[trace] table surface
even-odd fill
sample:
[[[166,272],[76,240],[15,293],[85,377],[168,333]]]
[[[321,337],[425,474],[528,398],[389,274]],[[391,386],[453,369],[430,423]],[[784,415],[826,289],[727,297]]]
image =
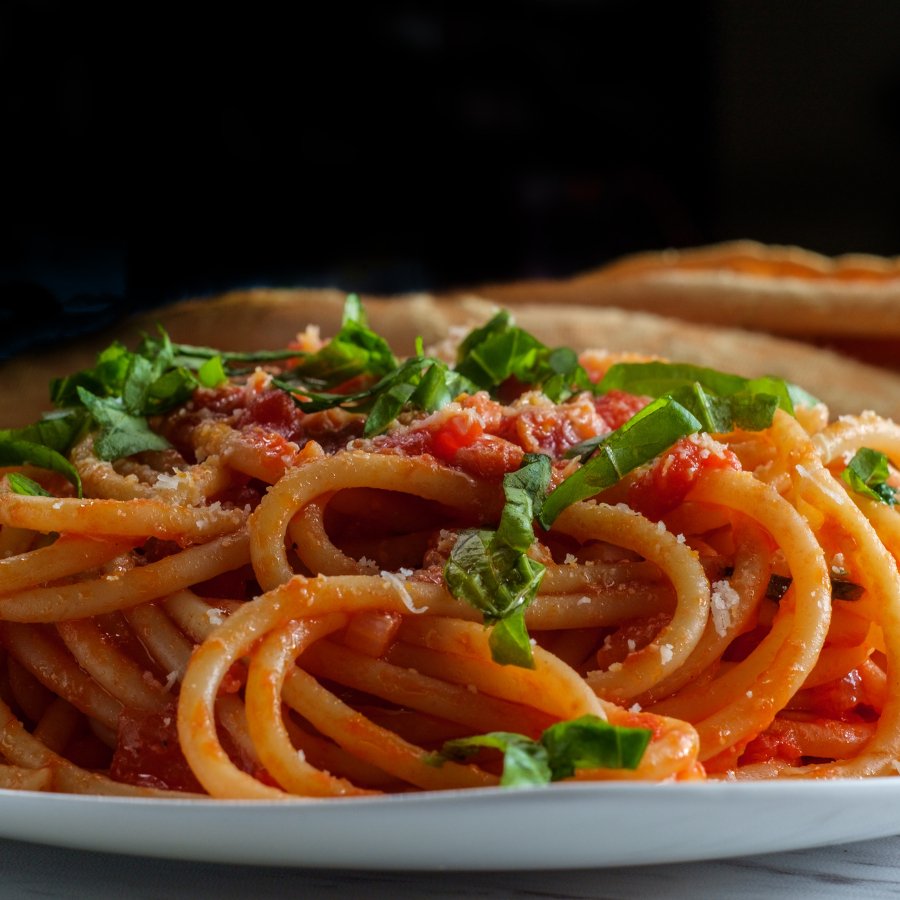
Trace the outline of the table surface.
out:
[[[900,897],[900,836],[839,846],[700,863],[590,870],[482,873],[413,873],[347,872],[191,863],[71,850],[0,839],[0,898],[74,898],[147,900],[190,896],[193,900],[251,897],[255,899],[357,896],[372,900],[403,898],[530,898],[667,898],[727,897],[731,900],[750,898],[865,898]]]

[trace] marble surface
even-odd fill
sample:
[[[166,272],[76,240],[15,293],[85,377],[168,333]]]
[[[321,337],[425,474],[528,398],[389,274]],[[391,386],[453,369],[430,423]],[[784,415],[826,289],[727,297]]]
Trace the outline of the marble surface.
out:
[[[498,898],[563,898],[567,900],[594,898],[727,898],[733,900],[756,898],[867,898],[900,897],[900,836],[839,846],[702,863],[569,871],[422,874],[329,871],[201,864],[70,850],[0,839],[0,898],[72,898],[150,900],[191,896],[192,900],[243,898],[321,898],[350,896],[376,900],[403,898],[477,898],[483,900]]]

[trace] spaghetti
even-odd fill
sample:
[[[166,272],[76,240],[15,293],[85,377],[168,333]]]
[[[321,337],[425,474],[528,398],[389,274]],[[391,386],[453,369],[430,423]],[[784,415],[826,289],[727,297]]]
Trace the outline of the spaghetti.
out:
[[[896,775],[900,763],[900,517],[893,503],[900,452],[900,427],[870,412],[829,423],[822,403],[773,378],[751,382],[707,370],[545,348],[501,316],[464,338],[452,364],[423,352],[398,362],[351,300],[342,331],[326,344],[309,330],[286,353],[251,357],[152,341],[134,355],[115,344],[91,370],[54,383],[58,416],[2,436],[0,498],[0,785],[16,789],[156,796],[179,792],[223,798],[335,797],[559,780],[816,778]]]

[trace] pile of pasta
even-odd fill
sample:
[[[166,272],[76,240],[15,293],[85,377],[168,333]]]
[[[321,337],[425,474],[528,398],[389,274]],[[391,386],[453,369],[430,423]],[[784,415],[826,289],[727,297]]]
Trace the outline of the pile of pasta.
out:
[[[823,406],[776,414],[769,429],[690,438],[700,454],[733,454],[740,465],[703,467],[676,506],[652,517],[626,502],[640,470],[608,490],[567,507],[546,531],[536,525],[531,555],[547,567],[538,595],[525,611],[535,667],[497,664],[480,611],[450,593],[440,574],[454,539],[463,528],[495,526],[503,504],[502,471],[453,464],[399,442],[288,440],[275,432],[237,427],[227,416],[192,415],[190,401],[154,426],[180,437],[175,449],[104,462],[87,434],[69,454],[85,489],[81,498],[57,475],[32,466],[8,467],[0,488],[0,784],[8,788],[157,796],[179,792],[223,798],[325,797],[493,786],[501,778],[496,758],[434,760],[446,740],[494,731],[537,737],[549,726],[585,715],[650,731],[650,743],[636,768],[578,768],[574,780],[678,781],[713,778],[816,778],[894,775],[900,766],[900,515],[893,506],[856,494],[838,477],[857,449],[868,446],[900,463],[900,427],[870,412],[830,422]],[[52,496],[18,494],[7,486],[13,471],[40,482]],[[270,389],[260,370],[239,385],[248,399]],[[418,423],[475,415],[457,402]],[[511,417],[539,401],[530,395],[507,406]]]

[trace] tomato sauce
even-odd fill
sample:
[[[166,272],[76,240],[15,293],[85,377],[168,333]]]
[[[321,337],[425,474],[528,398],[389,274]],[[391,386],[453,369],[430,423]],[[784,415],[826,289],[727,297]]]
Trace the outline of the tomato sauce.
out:
[[[177,731],[177,712],[174,700],[168,709],[158,713],[127,709],[120,715],[117,744],[108,774],[112,779],[123,783],[159,789],[198,793],[207,793],[192,771],[180,747]],[[244,754],[224,730],[220,728],[219,735],[223,750],[237,767],[270,786],[277,786],[275,782],[264,768]]]
[[[775,760],[780,760],[795,765],[799,763],[803,755],[794,733],[786,729],[772,729],[763,732],[748,743],[739,761],[740,765],[769,762]]]
[[[180,747],[177,734],[177,712],[174,704],[162,713],[153,713],[127,709],[120,715],[117,745],[109,771],[110,777],[117,781],[146,787],[204,793],[203,788],[192,772]]]
[[[495,480],[520,467],[525,452],[540,453],[559,460],[572,447],[590,438],[604,436],[620,426],[646,405],[647,399],[615,390],[600,398],[585,393],[561,404],[551,404],[539,395],[525,395],[511,406],[505,406],[482,393],[461,397],[450,409],[399,428],[371,440],[371,449],[377,452],[399,452],[405,455],[430,455],[444,463],[463,470],[476,477]]]
[[[682,503],[702,473],[709,470],[722,469],[740,470],[740,462],[732,452],[723,447],[711,448],[691,438],[683,438],[634,479],[628,489],[627,502],[635,510],[654,520],[659,519]]]

